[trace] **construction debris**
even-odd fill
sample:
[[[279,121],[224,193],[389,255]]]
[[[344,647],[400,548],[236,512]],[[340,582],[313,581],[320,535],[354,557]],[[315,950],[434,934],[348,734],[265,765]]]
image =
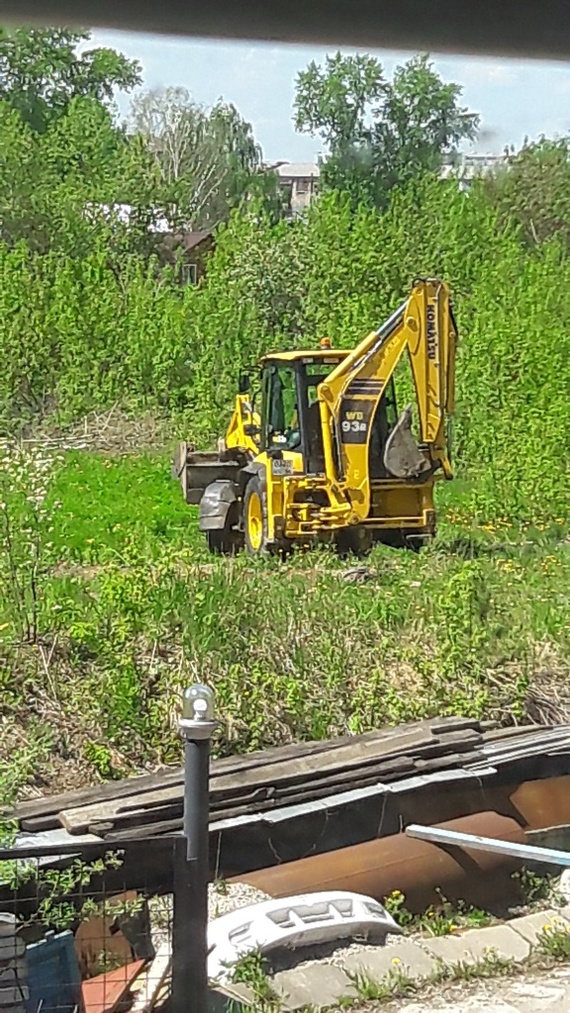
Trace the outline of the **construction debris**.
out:
[[[251,819],[276,810],[289,809],[380,786],[407,789],[415,777],[434,782],[446,772],[464,771],[476,778],[492,770],[515,783],[566,772],[570,755],[570,725],[491,729],[482,722],[459,718],[440,718],[325,741],[284,747],[213,762],[211,777],[211,823],[213,827]],[[64,828],[74,836],[88,833],[109,842],[167,835],[180,831],[182,818],[183,770],[175,769],[23,802],[9,814],[28,835]]]
[[[345,891],[328,890],[286,897],[280,900],[273,899],[241,908],[210,922],[208,934],[210,949],[208,960],[208,975],[210,980],[225,984],[232,980],[233,969],[238,961],[249,954],[264,953],[285,948],[299,948],[357,937],[373,937],[376,942],[384,942],[388,934],[401,934],[402,930],[383,906],[373,898]]]
[[[420,722],[360,735],[282,747],[212,762],[210,782],[210,810],[212,823],[321,799],[341,792],[379,783],[390,784],[415,775],[484,764],[484,726],[476,720],[447,718]],[[168,833],[181,829],[183,794],[183,770],[177,769],[22,803],[10,816],[18,820],[22,830],[32,833],[63,827],[72,834],[91,833],[106,840],[115,841]],[[567,744],[570,752],[570,733],[567,729]]]
[[[450,900],[461,900],[471,904],[487,904],[512,887],[511,873],[522,864],[507,856],[486,852],[464,855],[400,833],[322,855],[314,856],[256,871],[238,878],[273,897],[286,897],[290,895],[324,889],[356,892],[381,900],[397,889],[406,896],[406,908],[414,913],[440,901],[439,890]],[[524,844],[524,831],[514,819],[491,812],[481,812],[442,824],[441,829],[470,833],[513,843]]]

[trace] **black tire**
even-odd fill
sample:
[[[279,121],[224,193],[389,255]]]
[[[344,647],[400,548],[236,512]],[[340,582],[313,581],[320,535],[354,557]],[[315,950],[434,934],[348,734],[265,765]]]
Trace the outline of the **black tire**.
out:
[[[228,511],[226,518],[224,527],[221,529],[213,529],[205,532],[208,549],[212,554],[221,555],[235,555],[243,546],[243,540],[238,529],[238,507],[237,503],[233,503]]]
[[[388,531],[378,532],[377,536],[375,540],[379,543],[390,547],[396,549],[411,551],[415,553],[419,553],[426,543],[426,539],[405,531],[387,530]]]
[[[231,534],[225,529],[210,530],[205,533],[208,549],[212,554],[221,555],[229,555],[233,554],[235,550]]]
[[[284,560],[292,554],[293,547],[290,541],[286,540],[276,543],[268,541],[267,502],[264,481],[258,476],[254,476],[247,484],[243,500],[243,521],[244,543],[246,551],[250,556],[261,556],[274,555]],[[251,526],[251,515],[254,502],[258,505],[254,511],[258,516],[258,525],[257,536],[253,537]]]
[[[419,537],[412,535],[406,537],[405,544],[405,548],[409,551],[419,554],[432,539],[428,538]]]
[[[245,547],[248,554],[254,556],[267,555],[269,551],[267,536],[267,511],[265,490],[259,478],[256,474],[247,484],[243,501],[243,523]]]

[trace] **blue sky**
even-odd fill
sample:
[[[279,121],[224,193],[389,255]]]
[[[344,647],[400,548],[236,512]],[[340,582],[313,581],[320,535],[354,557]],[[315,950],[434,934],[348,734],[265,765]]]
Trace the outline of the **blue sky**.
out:
[[[196,101],[210,105],[221,97],[235,104],[243,116],[252,123],[267,160],[313,161],[321,150],[318,138],[296,134],[292,125],[292,102],[296,75],[312,58],[320,62],[332,48],[218,41],[200,41],[113,31],[95,31],[90,44],[111,46],[142,63],[145,87],[176,85],[186,87]],[[482,116],[482,133],[473,148],[482,152],[501,152],[506,144],[521,145],[525,135],[532,137],[570,134],[570,68],[567,64],[483,58],[439,57],[434,55],[437,70],[445,80],[463,85],[463,102]],[[413,54],[379,50],[375,52],[389,74],[397,64],[409,58]],[[128,101],[120,100],[122,113],[128,110]]]

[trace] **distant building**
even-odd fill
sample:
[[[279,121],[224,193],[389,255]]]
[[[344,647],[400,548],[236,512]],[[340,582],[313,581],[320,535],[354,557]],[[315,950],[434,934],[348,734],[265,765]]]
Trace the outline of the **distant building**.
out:
[[[215,245],[214,232],[210,229],[198,231],[187,231],[172,233],[165,237],[162,244],[167,260],[173,264],[178,250],[183,254],[179,264],[179,277],[182,284],[197,284],[206,272],[208,255],[212,253]]]
[[[282,161],[266,167],[277,174],[279,183],[287,198],[288,209],[290,217],[295,217],[304,213],[315,199],[319,191],[320,166],[316,163],[294,163]],[[443,163],[440,173],[440,179],[457,178],[460,189],[469,190],[474,179],[508,165],[508,161],[505,155],[500,155],[473,153],[453,153],[444,156]]]
[[[460,189],[465,190],[469,189],[474,179],[495,172],[499,169],[508,165],[508,158],[504,155],[470,153],[464,154],[453,153],[444,157],[440,178],[444,179],[457,178]]]
[[[83,214],[92,220],[103,218],[110,222],[114,221],[119,222],[129,228],[139,220],[140,209],[124,203],[103,204],[89,201],[84,207]],[[163,211],[159,209],[151,209],[151,216],[147,226],[148,231],[153,234],[167,234],[171,228]]]
[[[320,175],[319,165],[315,163],[298,163],[280,162],[268,167],[276,172],[281,187],[287,197],[288,208],[291,217],[299,215],[306,211],[317,195]]]

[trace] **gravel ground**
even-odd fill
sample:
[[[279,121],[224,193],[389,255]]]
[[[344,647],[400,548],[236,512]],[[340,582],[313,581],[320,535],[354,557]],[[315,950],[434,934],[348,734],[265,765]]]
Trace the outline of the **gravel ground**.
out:
[[[209,921],[249,904],[262,902],[271,898],[266,894],[246,884],[227,884],[223,882],[209,885]],[[153,944],[157,949],[163,943],[168,941],[172,923],[173,902],[171,894],[161,896],[155,896],[149,900],[149,908],[151,924],[151,932]]]
[[[419,1013],[570,1013],[570,966],[559,966],[547,970],[519,973],[499,978],[469,982],[462,981],[429,989],[423,994],[415,998],[395,1000],[387,1004],[365,1003],[352,1009],[351,1013]]]
[[[227,884],[223,882],[211,884],[209,888],[209,919],[212,920],[230,912],[251,904],[259,903],[271,899],[269,895],[245,883]]]

